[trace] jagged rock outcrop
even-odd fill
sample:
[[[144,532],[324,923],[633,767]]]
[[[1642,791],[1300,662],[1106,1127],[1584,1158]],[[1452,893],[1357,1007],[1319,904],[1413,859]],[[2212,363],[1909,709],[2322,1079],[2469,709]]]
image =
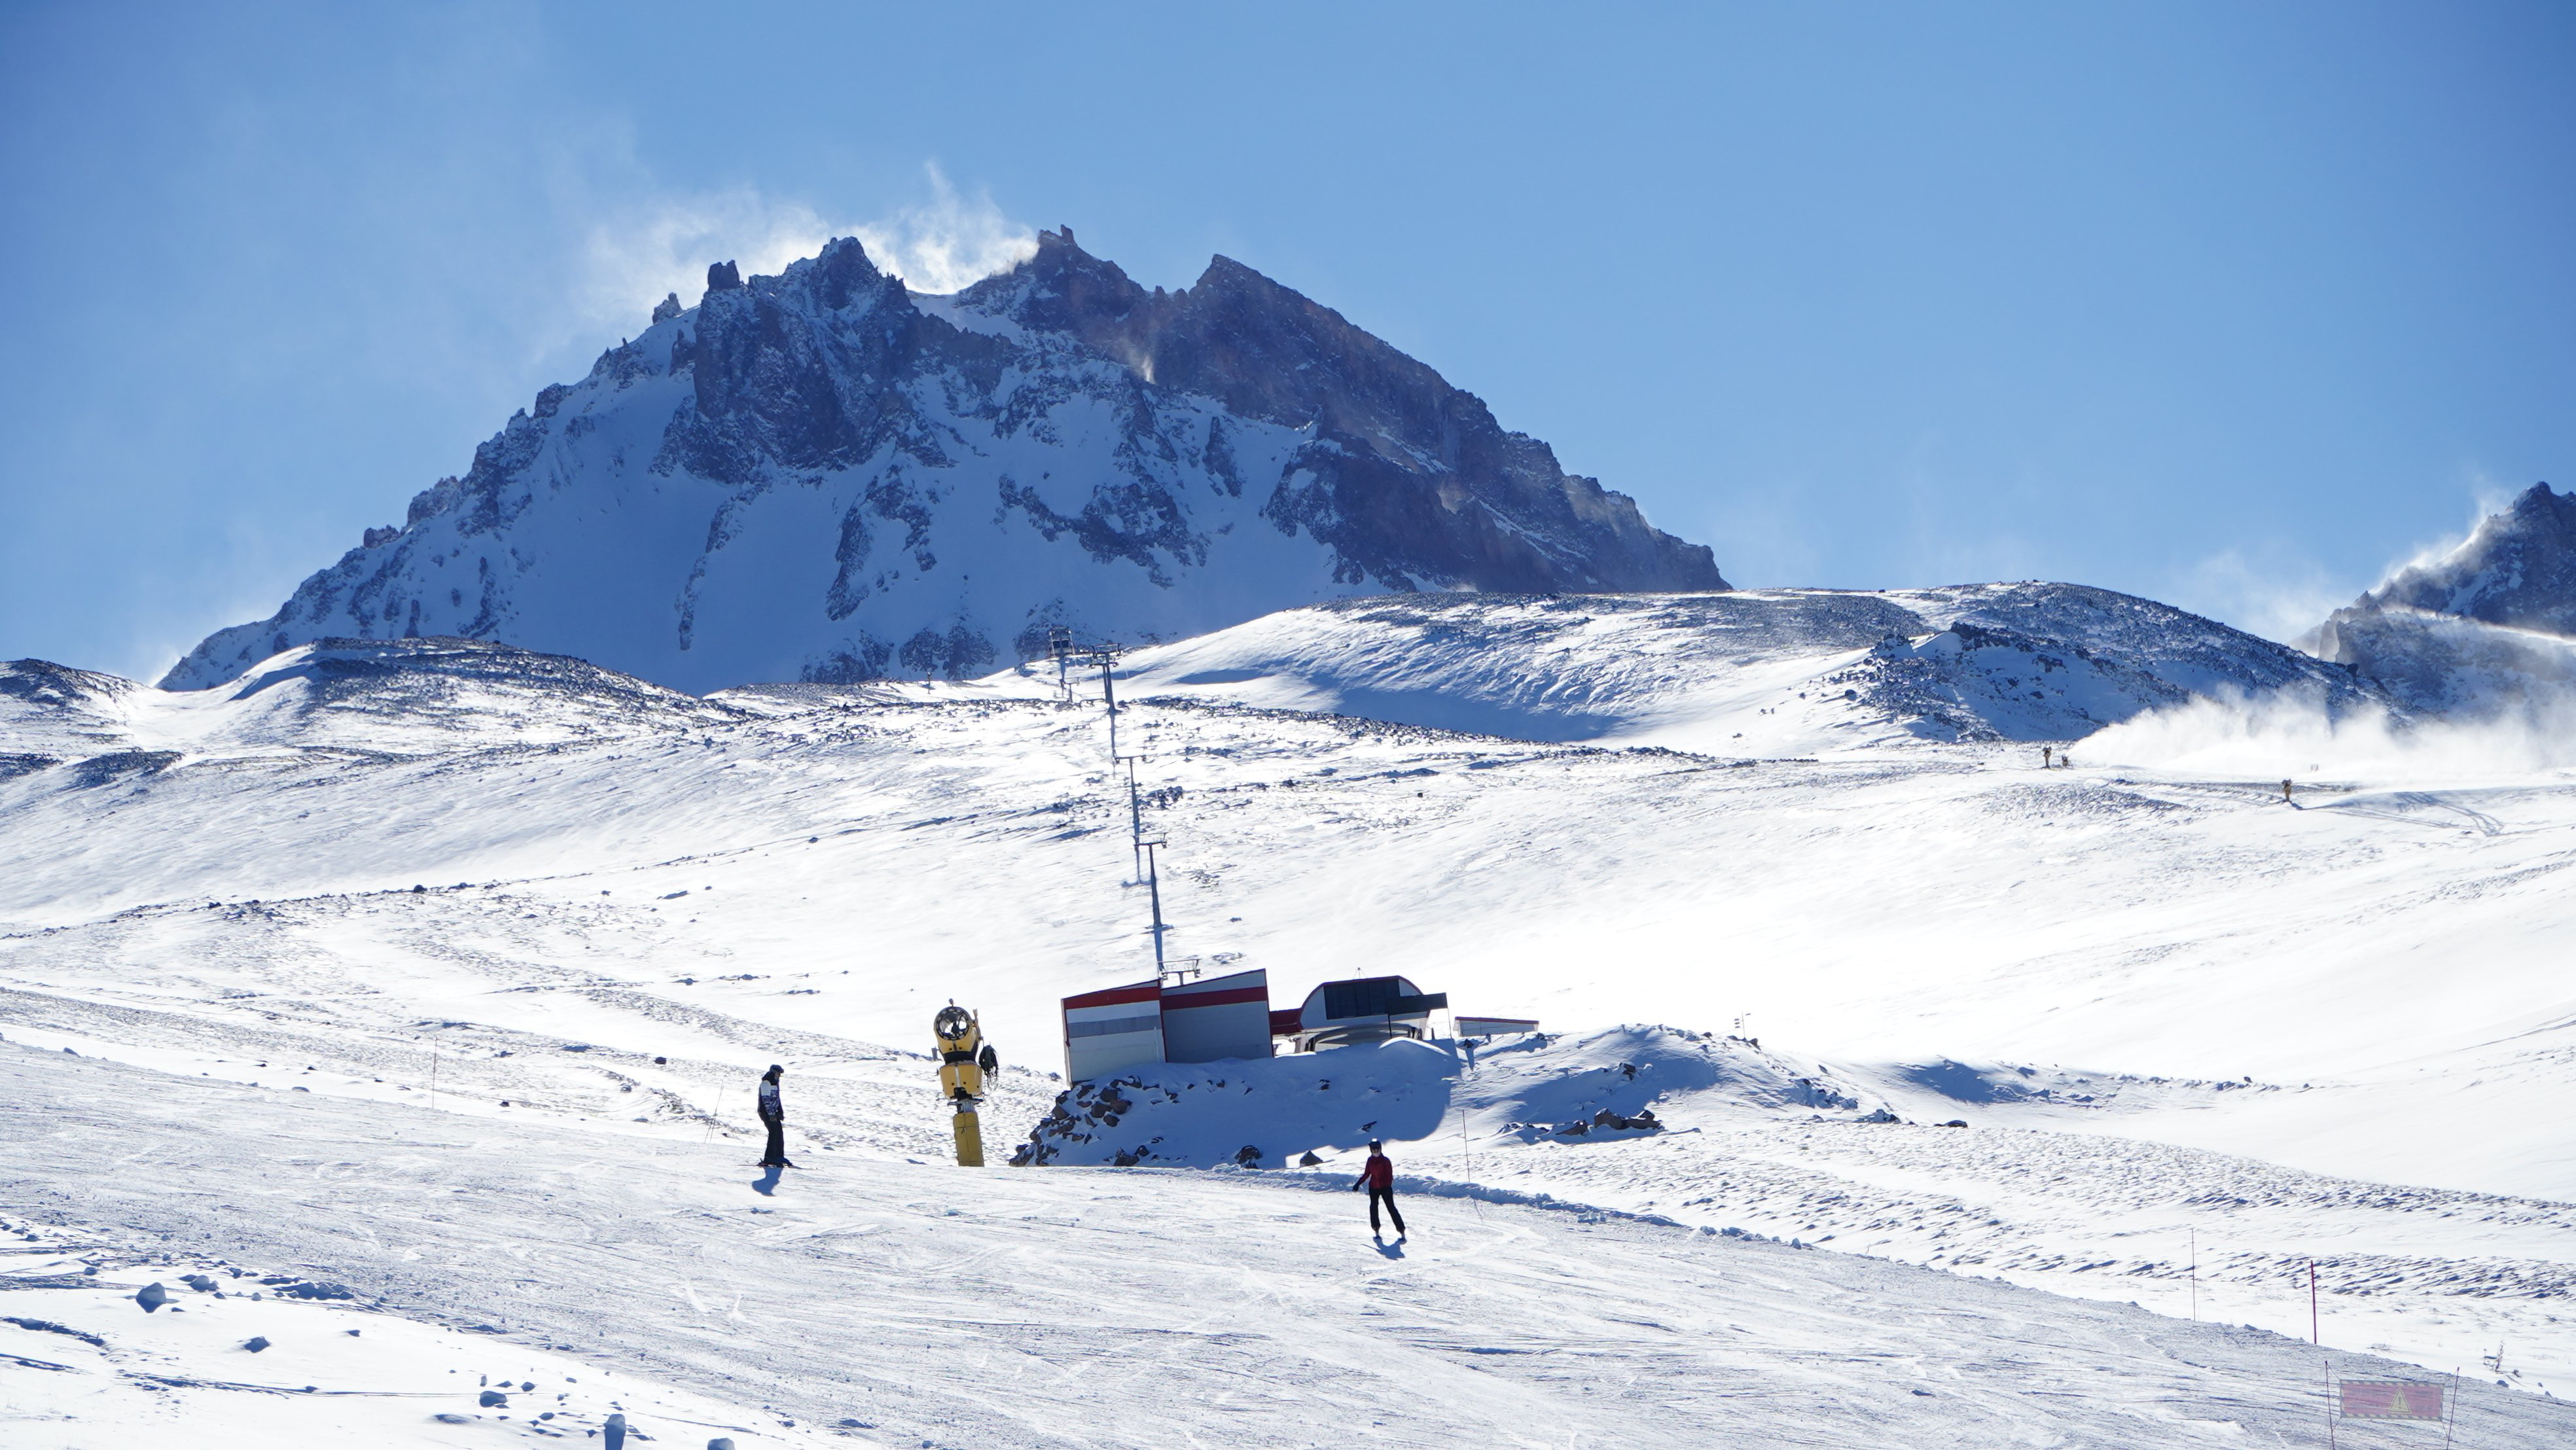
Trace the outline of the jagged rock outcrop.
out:
[[[1064,232],[1046,233],[1023,265],[952,296],[915,296],[846,239],[770,278],[716,263],[695,309],[666,298],[643,335],[604,354],[581,383],[550,387],[477,451],[471,470],[415,497],[403,525],[369,530],[361,546],[306,581],[272,618],[210,635],[162,681],[175,689],[215,685],[286,649],[321,638],[468,637],[570,655],[691,692],[756,681],[974,675],[1041,651],[1050,626],[1132,641],[1177,638],[1320,599],[1427,589],[1538,592],[1727,589],[1708,550],[1653,530],[1629,499],[1562,469],[1544,442],[1504,430],[1480,401],[1325,307],[1222,257],[1188,290],[1144,289]]]
[[[2576,495],[2560,494],[2540,482],[2517,497],[2505,510],[2482,521],[2466,542],[2437,560],[2410,565],[2330,617],[2303,643],[2324,660],[2349,665],[2357,676],[2421,712],[2473,716],[2538,709],[2554,715],[2576,707]]]
[[[2558,494],[2544,481],[2521,493],[2502,512],[2485,518],[2467,541],[2440,559],[2405,567],[2336,616],[2401,607],[2511,627],[2576,637],[2576,494]]]

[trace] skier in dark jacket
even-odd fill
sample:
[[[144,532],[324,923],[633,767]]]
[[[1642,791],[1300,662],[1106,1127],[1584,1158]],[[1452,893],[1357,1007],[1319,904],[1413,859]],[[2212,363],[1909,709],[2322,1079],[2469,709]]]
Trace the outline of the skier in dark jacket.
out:
[[[796,1167],[785,1155],[783,1135],[783,1109],[780,1086],[783,1066],[772,1064],[763,1076],[758,1091],[758,1112],[767,1131],[767,1142],[759,1167]]]
[[[1354,1191],[1366,1190],[1368,1194],[1369,1214],[1373,1234],[1381,1233],[1379,1207],[1382,1202],[1397,1231],[1400,1241],[1407,1236],[1405,1223],[1394,1202],[1392,1162],[1384,1154],[1381,1140],[1372,1140],[1369,1146],[1370,1154],[1354,1187]]]

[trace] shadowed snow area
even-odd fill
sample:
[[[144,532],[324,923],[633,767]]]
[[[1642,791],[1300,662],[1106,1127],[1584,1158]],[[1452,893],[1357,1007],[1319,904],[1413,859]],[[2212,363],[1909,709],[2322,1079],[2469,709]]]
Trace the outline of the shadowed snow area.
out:
[[[318,642],[185,696],[29,661],[0,668],[0,1161],[11,1212],[75,1238],[120,1284],[175,1252],[346,1284],[432,1339],[489,1322],[493,1349],[611,1368],[755,1446],[812,1431],[955,1445],[1619,1441],[2135,1445],[2316,1442],[2320,1352],[2304,1345],[2313,1259],[2327,1355],[2355,1376],[2468,1370],[2487,1444],[2564,1443],[2563,1407],[2536,1396],[2576,1376],[2576,1149],[2570,1142],[2576,776],[2448,754],[2393,772],[2322,737],[2233,736],[2230,765],[2116,763],[2116,741],[2164,742],[2228,690],[2283,686],[2361,719],[2397,718],[2327,666],[2098,590],[1992,586],[1901,595],[1433,596],[1298,610],[1128,659],[1118,715],[1177,957],[1268,972],[1274,1006],[1353,973],[1401,972],[1466,1013],[1540,1018],[1546,1037],[1393,1046],[1133,1073],[1062,1100],[1059,998],[1150,974],[1146,903],[1095,677],[1058,703],[1051,670],[956,684],[792,685],[685,696],[571,660],[464,641]],[[977,1009],[1005,1061],[983,1119],[993,1162],[1037,1132],[1048,1167],[953,1170],[927,1024],[947,1000]],[[208,1343],[46,1353],[13,1327],[0,1351],[42,1361],[46,1411],[142,1427],[146,1400],[59,1398],[141,1373],[252,1383]],[[1368,1135],[1397,1155],[1415,1239],[1382,1258],[1344,1189]],[[755,1182],[751,1082],[784,1062],[795,1173]],[[480,1443],[505,1411],[387,1400],[420,1443]],[[1344,688],[1438,695],[1477,724],[1353,718]],[[2127,718],[2044,771],[2032,731],[2077,732]]]

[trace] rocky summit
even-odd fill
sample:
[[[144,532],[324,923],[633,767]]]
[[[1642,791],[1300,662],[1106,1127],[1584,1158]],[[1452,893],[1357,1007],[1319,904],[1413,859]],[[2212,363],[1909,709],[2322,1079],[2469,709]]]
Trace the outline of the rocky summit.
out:
[[[170,671],[165,686],[204,689],[295,646],[327,638],[465,637],[566,654],[694,693],[747,682],[976,675],[1043,651],[1051,629],[1134,643],[1179,638],[1321,599],[1418,591],[1723,591],[1712,552],[1651,528],[1630,499],[1563,469],[1545,442],[1504,429],[1482,402],[1328,308],[1221,256],[1186,290],[1146,289],[1063,231],[1041,234],[1033,258],[950,296],[914,295],[849,239],[767,277],[716,264],[697,307],[667,297],[641,335],[603,354],[583,381],[549,387],[476,452],[472,468],[417,495],[402,525],[377,528],[265,620],[217,631]]]
[[[2306,643],[2323,659],[2351,667],[2357,676],[2417,710],[2469,715],[2536,709],[2557,715],[2576,688],[2576,498],[2539,482],[2482,522],[2464,543],[2438,558],[2411,564],[2327,619]]]

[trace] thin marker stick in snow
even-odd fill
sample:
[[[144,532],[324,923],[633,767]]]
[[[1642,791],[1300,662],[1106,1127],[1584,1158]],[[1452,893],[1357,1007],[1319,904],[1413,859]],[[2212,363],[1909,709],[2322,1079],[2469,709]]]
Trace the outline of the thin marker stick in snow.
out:
[[[2321,1346],[2321,1334],[2319,1330],[2317,1276],[2314,1262],[2311,1258],[2308,1264],[2311,1292],[2312,1322],[2312,1343]]]
[[[2458,1407],[2459,1370],[2455,1367],[2445,1422],[2445,1438],[2443,1443],[2446,1450],[2452,1445]]]
[[[2191,1320],[2196,1323],[2197,1311],[2196,1270],[2197,1266],[2196,1241],[2196,1229],[2190,1235],[2190,1254]]]

